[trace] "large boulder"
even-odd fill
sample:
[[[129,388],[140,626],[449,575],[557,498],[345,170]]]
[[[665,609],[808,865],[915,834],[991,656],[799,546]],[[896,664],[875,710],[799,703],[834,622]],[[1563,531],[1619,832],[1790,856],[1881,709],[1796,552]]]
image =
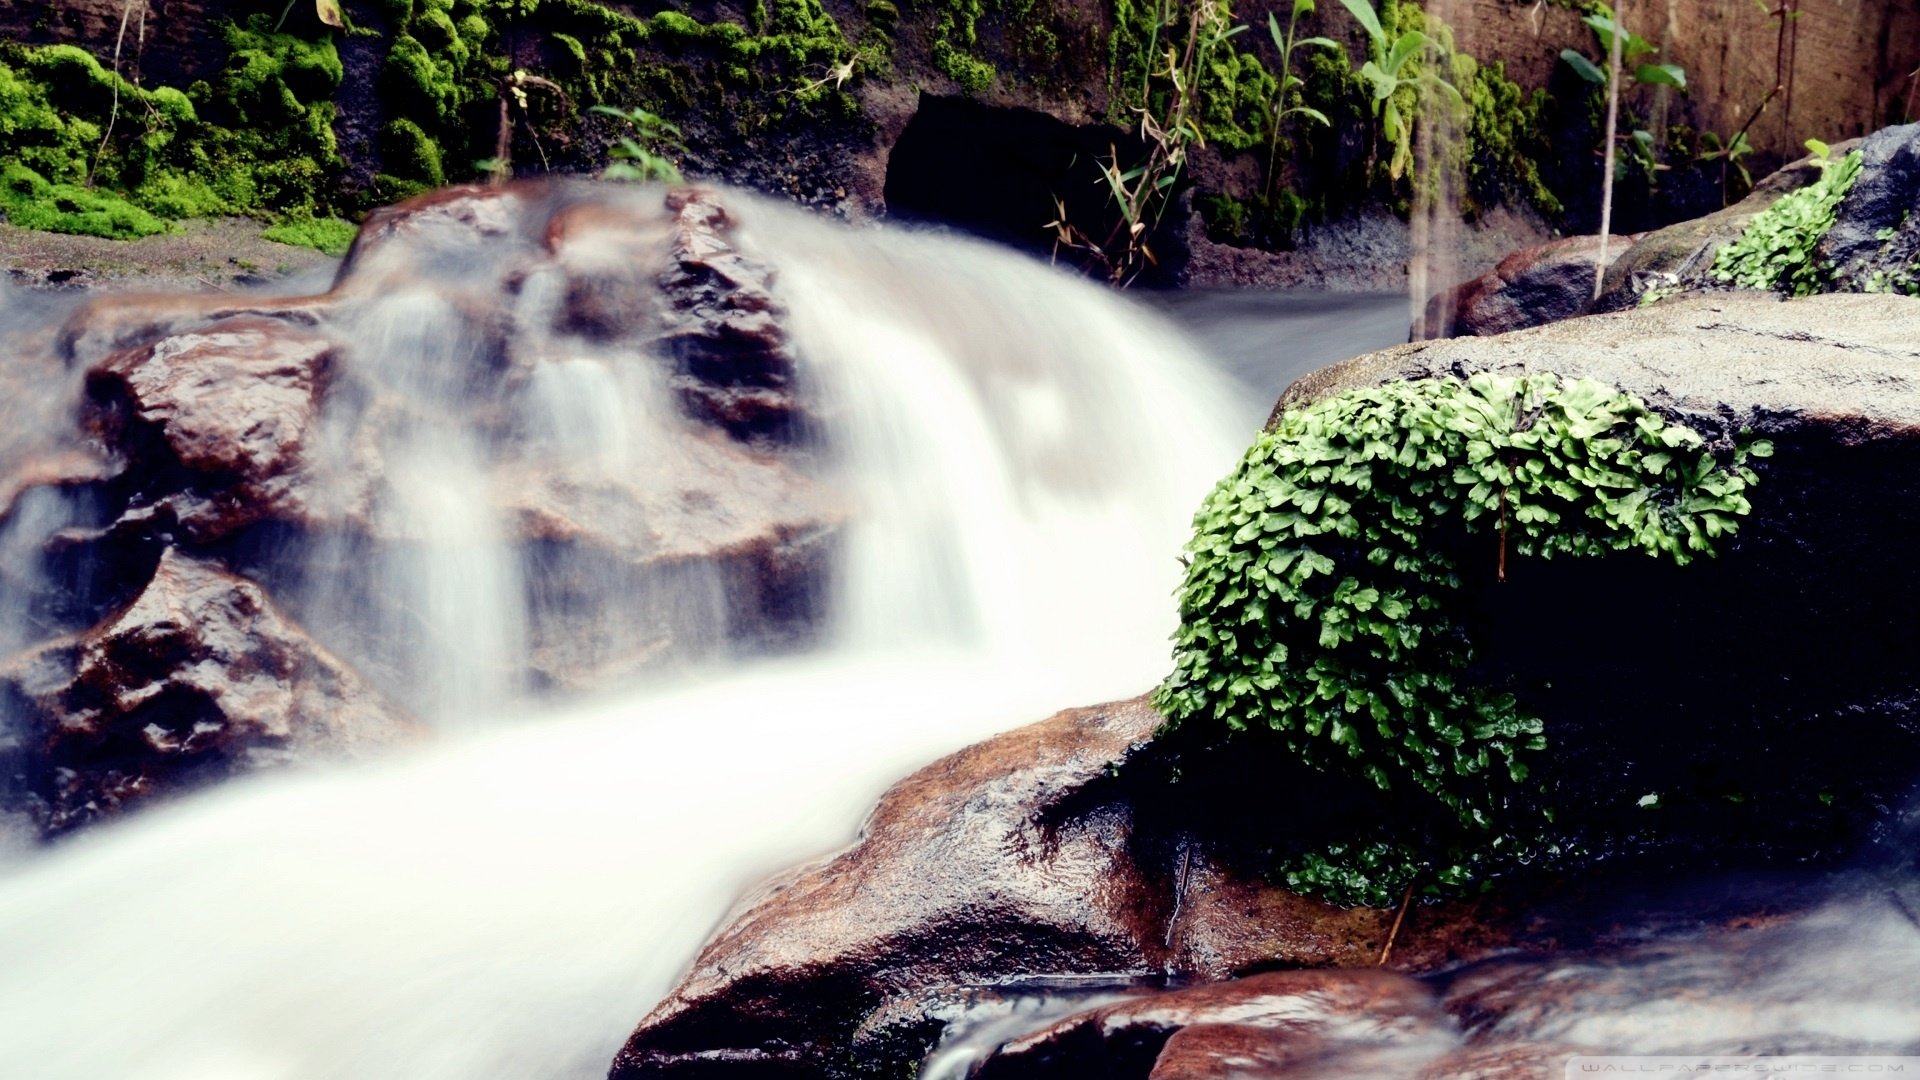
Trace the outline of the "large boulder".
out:
[[[643,1021],[614,1066],[615,1078],[786,1069],[797,1075],[849,1075],[857,1070],[904,1070],[920,1057],[937,1031],[946,991],[999,983],[1021,974],[1194,975],[1216,978],[1277,961],[1318,964],[1363,962],[1384,940],[1391,912],[1345,912],[1212,869],[1195,853],[1177,853],[1142,836],[1132,803],[1110,784],[1112,773],[1151,741],[1161,718],[1144,699],[1071,711],[973,747],[925,768],[890,791],[871,816],[858,843],[836,857],[773,882],[707,943],[678,987]],[[1273,920],[1256,934],[1234,935],[1211,924],[1246,919],[1257,911]]]
[[[1513,688],[1528,709],[1546,720],[1550,746],[1537,777],[1585,848],[1594,852],[1683,850],[1703,859],[1831,856],[1875,829],[1920,771],[1920,659],[1904,643],[1920,592],[1920,571],[1890,555],[1920,542],[1920,522],[1909,510],[1920,491],[1920,301],[1896,297],[1826,296],[1788,302],[1766,294],[1724,293],[1493,337],[1407,345],[1322,369],[1293,384],[1276,407],[1278,412],[1342,391],[1396,380],[1546,372],[1621,387],[1726,447],[1746,437],[1770,439],[1776,454],[1758,465],[1751,511],[1716,557],[1682,568],[1639,557],[1507,560],[1500,580],[1490,539],[1486,563],[1462,568],[1476,676]]]
[[[640,1025],[614,1065],[613,1076],[903,1075],[980,990],[1058,975],[1217,981],[1280,967],[1375,966],[1389,943],[1392,969],[1422,973],[1505,950],[1592,947],[1618,922],[1597,919],[1582,890],[1608,891],[1608,866],[1629,886],[1644,869],[1834,859],[1885,833],[1920,763],[1920,660],[1907,645],[1920,574],[1899,556],[1920,541],[1920,371],[1920,301],[1842,296],[1787,303],[1766,295],[1728,294],[1508,334],[1406,345],[1319,371],[1290,388],[1279,408],[1390,380],[1544,371],[1619,385],[1718,440],[1766,436],[1777,452],[1760,466],[1752,513],[1719,557],[1679,569],[1635,556],[1585,560],[1509,559],[1503,585],[1488,565],[1465,570],[1478,662],[1547,720],[1552,753],[1537,767],[1572,838],[1564,864],[1542,867],[1474,900],[1415,905],[1396,937],[1393,910],[1339,909],[1275,886],[1261,852],[1378,794],[1317,778],[1264,752],[1209,756],[1157,733],[1160,719],[1143,700],[1067,712],[932,764],[888,793],[853,848],[772,882],[742,905],[700,952],[686,978]],[[1088,1031],[1151,1031],[1168,1076],[1197,1076],[1242,1052],[1279,1062],[1289,1051],[1243,1026],[1110,1023],[1067,1022],[1042,1044],[1064,1047]],[[1518,1045],[1448,1049],[1424,1066],[1434,1076],[1532,1076],[1562,1048],[1543,1030]],[[1688,919],[1730,921],[1789,897],[1759,887]]]
[[[422,625],[422,599],[395,586],[470,538],[496,545],[504,572],[475,565],[461,589],[484,588],[493,572],[518,625],[502,633],[499,685],[579,691],[634,677],[661,664],[738,646],[785,647],[814,631],[846,499],[813,475],[796,362],[772,288],[777,271],[739,253],[731,214],[713,191],[534,185],[454,188],[372,215],[327,293],[290,299],[228,294],[113,294],[97,297],[11,341],[0,447],[0,533],[16,580],[0,580],[0,648],[21,714],[0,735],[13,750],[3,804],[27,807],[55,830],[217,774],[317,753],[360,749],[412,731],[437,691],[416,650],[467,648],[454,628]],[[188,643],[156,654],[141,672],[88,659],[90,643],[131,641],[122,622],[176,609]],[[289,680],[288,701],[236,690],[259,672]]]
[[[682,982],[642,1021],[613,1066],[615,1080],[662,1076],[907,1076],[948,1023],[1002,987],[1045,976],[1218,981],[1275,967],[1372,966],[1393,934],[1395,910],[1343,909],[1290,892],[1221,856],[1185,810],[1191,793],[1161,784],[1152,763],[1161,718],[1143,698],[1062,714],[982,743],[924,768],[886,794],[851,849],[765,883],[702,948]],[[1423,971],[1469,960],[1524,942],[1552,941],[1567,931],[1563,919],[1537,905],[1519,912],[1493,896],[1433,905],[1410,917],[1391,954],[1394,971]],[[1379,984],[1356,982],[1353,994],[1394,993],[1401,984],[1382,974]],[[1153,775],[1149,791],[1128,777]]]

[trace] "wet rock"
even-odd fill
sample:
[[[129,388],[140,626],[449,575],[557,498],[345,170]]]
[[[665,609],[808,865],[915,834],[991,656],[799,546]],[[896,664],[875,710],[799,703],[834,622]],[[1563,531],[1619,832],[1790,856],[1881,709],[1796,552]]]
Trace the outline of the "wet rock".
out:
[[[1045,1077],[1101,1075],[1120,1077],[1190,1078],[1230,1076],[1251,1067],[1283,1069],[1294,1063],[1369,1047],[1422,1043],[1449,1037],[1448,1025],[1431,991],[1413,979],[1387,971],[1283,971],[1132,1000],[1081,1013],[1005,1044],[973,1073],[977,1080],[1026,1080]]]
[[[1536,772],[1568,828],[1590,852],[1648,852],[1700,864],[1832,857],[1875,836],[1884,806],[1898,805],[1920,765],[1920,660],[1900,644],[1920,593],[1920,571],[1886,554],[1920,544],[1920,524],[1907,509],[1920,494],[1920,350],[1912,331],[1920,300],[1826,295],[1787,303],[1767,295],[1725,293],[1623,313],[1572,320],[1494,338],[1463,338],[1399,347],[1317,371],[1289,388],[1278,409],[1387,380],[1545,371],[1620,386],[1716,440],[1767,437],[1776,454],[1759,462],[1752,511],[1718,556],[1680,569],[1640,557],[1508,561],[1504,582],[1495,580],[1493,558],[1464,570],[1478,670],[1508,686],[1546,723],[1551,749]]]
[[[954,1012],[955,990],[1054,976],[1221,978],[1275,966],[1374,965],[1395,912],[1337,909],[1216,866],[1202,849],[1175,850],[1143,815],[1163,812],[1114,782],[1114,773],[1149,746],[1161,719],[1143,698],[1097,708],[1074,710],[987,741],[924,769],[887,793],[855,847],[769,884],[704,946],[685,979],[640,1025],[616,1062],[615,1077],[745,1074],[778,1067],[804,1075],[842,1076],[905,1069],[922,1056]],[[1489,909],[1460,906],[1422,912],[1395,960],[1415,968],[1481,954],[1507,938],[1490,928],[1477,939],[1460,931],[1489,918]]]
[[[1016,971],[1146,973],[1157,966],[1166,916],[1165,893],[1147,886],[1127,849],[1131,823],[1123,813],[1102,814],[1055,826],[1048,812],[1150,736],[1160,719],[1144,701],[1060,713],[1049,721],[997,737],[927,767],[890,791],[871,816],[859,844],[834,858],[779,882],[705,944],[687,977],[641,1024],[616,1061],[612,1076],[694,1075],[722,1061],[741,1074],[777,1065],[816,1074],[843,1063],[852,1030],[889,999],[924,995],[938,987],[995,982]],[[926,1046],[906,1047],[895,1066],[911,1064]]]
[[[97,408],[89,424],[126,457],[141,489],[127,515],[167,514],[195,543],[212,542],[268,517],[299,518],[306,512],[302,459],[333,366],[335,345],[318,332],[259,316],[239,316],[113,354],[88,372],[88,391]]]
[[[530,201],[537,201],[542,190],[538,185],[520,184],[501,186],[461,185],[442,189],[368,213],[341,264],[335,280],[335,291],[364,292],[377,288],[388,275],[497,269],[466,264],[476,248],[501,246],[503,242],[522,235]]]
[[[783,325],[785,310],[772,293],[775,269],[740,253],[731,242],[733,219],[712,189],[686,188],[669,193],[666,207],[674,214],[670,264],[657,281],[666,305],[658,347],[678,366],[673,385],[690,412],[741,438],[767,436],[788,441],[796,436],[795,357]]]
[[[1146,1074],[1150,1080],[1226,1080],[1233,1077],[1258,1076],[1279,1076],[1322,1050],[1318,1042],[1310,1037],[1280,1034],[1266,1028],[1240,1024],[1201,1023],[1183,1027],[1171,1033]]]
[[[147,580],[162,550],[247,586],[249,598],[325,636],[323,671],[367,679],[390,699],[425,709],[430,695],[410,658],[428,648],[417,598],[392,584],[433,547],[415,475],[441,468],[425,430],[476,446],[471,508],[526,597],[512,632],[511,683],[542,691],[600,688],[679,659],[794,646],[815,631],[830,585],[827,568],[849,505],[787,440],[800,406],[772,271],[734,248],[732,217],[710,190],[530,183],[448,189],[371,215],[329,292],[304,298],[129,293],[51,306],[33,333],[9,341],[0,388],[0,538],[23,573],[0,580],[0,606],[36,608],[35,640],[0,640],[0,655],[26,646],[41,683],[66,686],[55,658],[157,587]],[[113,727],[99,765],[74,764],[72,792],[59,796],[41,775],[80,751],[26,748],[40,761],[8,789],[55,806],[44,818],[60,829],[196,777],[297,757],[302,727],[258,695],[223,694],[221,731],[248,732],[244,754],[224,735],[144,742]],[[162,730],[192,733],[205,711],[198,697],[169,690],[140,714]],[[34,721],[51,731],[93,724],[60,711],[91,708],[71,693],[35,692]],[[218,648],[195,663],[212,668],[256,663],[242,649]],[[31,529],[11,529],[23,505],[38,507]]]
[[[1610,262],[1600,298],[1591,309],[1598,312],[1620,311],[1639,304],[1641,297],[1654,290],[1697,287],[1711,283],[1708,273],[1718,249],[1741,236],[1750,221],[1784,195],[1800,189],[1818,180],[1822,169],[1811,155],[1792,162],[1760,180],[1743,200],[1719,211],[1641,235],[1628,253]],[[1832,153],[1838,157],[1860,144],[1858,139],[1834,145]]]
[[[41,825],[49,832],[62,832],[140,801],[240,770],[320,754],[351,753],[414,737],[419,729],[276,608],[257,584],[169,548],[134,603],[88,631],[32,649],[0,667],[0,688],[14,723],[27,729],[18,765],[27,775]]]
[[[1599,236],[1572,237],[1517,251],[1503,259],[1491,272],[1435,297],[1428,304],[1428,325],[1444,329],[1444,336],[1488,336],[1586,314],[1594,302],[1596,268],[1600,254]],[[1635,236],[1613,236],[1607,243],[1608,267],[1634,246]]]
[[[546,686],[580,691],[628,678],[669,658],[708,656],[729,646],[778,649],[806,639],[824,611],[832,555],[849,510],[844,497],[777,458],[746,454],[729,439],[693,434],[659,453],[652,468],[572,475],[550,469],[521,469],[506,473],[504,512],[533,561],[536,605],[529,614],[533,670]]]

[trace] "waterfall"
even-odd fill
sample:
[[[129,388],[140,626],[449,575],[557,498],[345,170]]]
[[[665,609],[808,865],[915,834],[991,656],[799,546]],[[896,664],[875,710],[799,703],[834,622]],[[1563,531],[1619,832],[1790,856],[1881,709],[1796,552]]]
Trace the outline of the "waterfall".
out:
[[[679,434],[660,380],[579,340],[516,335],[538,373],[499,392],[459,381],[474,315],[417,285],[479,270],[414,253],[367,269],[385,275],[337,319],[345,370],[316,452],[344,506],[375,414],[388,465],[372,518],[400,554],[371,559],[344,530],[297,550],[301,622],[440,722],[441,737],[368,764],[249,777],[80,835],[10,866],[0,882],[0,1069],[45,1080],[531,1080],[596,1077],[733,899],[766,873],[844,843],[884,786],[941,753],[1063,707],[1144,692],[1162,672],[1180,547],[1192,508],[1250,433],[1218,377],[1159,320],[1096,288],[1014,255],[954,239],[834,227],[733,192],[742,251],[775,267],[808,391],[819,400],[821,468],[856,502],[831,575],[830,630],[810,653],[767,661],[720,651],[670,683],[538,705],[524,697],[540,577],[503,528],[500,493],[529,461],[548,461],[621,492],[667,456],[702,452]],[[670,607],[726,636],[710,585],[693,579],[667,594],[601,589],[608,621],[626,604]],[[528,280],[511,319],[538,323],[553,286]],[[59,506],[13,516],[18,529],[57,527]],[[513,713],[506,724],[464,724],[482,712]],[[396,621],[369,629],[369,604]]]

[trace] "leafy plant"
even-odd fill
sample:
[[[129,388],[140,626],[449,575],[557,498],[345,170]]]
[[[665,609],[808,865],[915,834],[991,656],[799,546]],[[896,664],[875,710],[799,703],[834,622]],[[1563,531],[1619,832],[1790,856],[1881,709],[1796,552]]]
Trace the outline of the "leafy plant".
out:
[[[1458,851],[1419,854],[1419,865],[1441,861],[1461,881],[1490,855],[1535,846],[1541,807],[1528,781],[1531,758],[1546,747],[1546,726],[1505,689],[1468,678],[1475,650],[1461,619],[1462,559],[1483,553],[1504,580],[1510,553],[1547,558],[1633,550],[1684,565],[1735,531],[1755,477],[1745,458],[1772,453],[1763,441],[1719,455],[1699,433],[1661,418],[1639,400],[1594,381],[1478,374],[1467,381],[1432,379],[1346,392],[1283,414],[1204,501],[1188,548],[1172,673],[1153,697],[1171,729],[1190,728],[1213,746],[1267,737],[1311,767],[1362,778],[1383,790],[1421,793],[1466,838]],[[1295,869],[1332,890],[1322,894],[1351,897],[1356,878],[1333,872],[1341,866],[1377,883],[1379,867],[1346,866],[1332,850]],[[1345,853],[1380,850],[1358,842]]]
[[[1125,166],[1116,147],[1100,170],[1116,214],[1116,223],[1101,236],[1092,235],[1068,219],[1065,201],[1056,197],[1057,218],[1045,226],[1054,232],[1056,256],[1061,249],[1081,251],[1103,267],[1111,285],[1127,287],[1147,266],[1158,262],[1150,242],[1173,198],[1190,150],[1207,141],[1203,124],[1203,80],[1214,59],[1245,26],[1235,24],[1227,0],[1196,0],[1185,16],[1184,40],[1177,42],[1170,32],[1180,27],[1175,3],[1159,6],[1150,40],[1160,50],[1160,67],[1150,72],[1142,89],[1138,133],[1147,150],[1143,160]]]
[[[1598,300],[1603,287],[1611,222],[1616,163],[1617,124],[1623,88],[1619,76],[1626,71],[1625,65],[1660,51],[1647,40],[1631,33],[1611,9],[1602,3],[1582,20],[1594,33],[1602,52],[1609,60],[1604,70],[1573,49],[1562,50],[1561,56],[1584,80],[1604,88],[1606,97],[1599,242],[1593,297]],[[1637,63],[1631,76],[1637,84],[1686,88],[1685,72],[1677,64]],[[1653,134],[1642,128],[1629,135],[1630,159],[1642,165],[1650,184],[1665,166],[1660,162]]]
[[[1422,30],[1408,30],[1394,37],[1386,31],[1371,0],[1341,0],[1342,5],[1356,18],[1368,36],[1369,56],[1356,73],[1371,88],[1373,113],[1381,122],[1381,134],[1389,146],[1388,175],[1396,180],[1404,174],[1413,160],[1413,141],[1419,106],[1410,114],[1402,105],[1402,89],[1413,89],[1421,107],[1436,93],[1457,111],[1464,111],[1465,103],[1460,91],[1433,69],[1414,63],[1423,51],[1435,47],[1433,39]]]
[[[1608,7],[1602,5],[1599,10],[1584,17],[1582,21],[1593,31],[1601,54],[1605,56],[1612,52],[1615,34],[1622,35],[1621,48],[1623,63],[1633,63],[1641,58],[1658,55],[1659,48],[1646,39],[1630,32]],[[1687,84],[1684,69],[1677,64],[1650,62],[1635,63],[1630,76],[1636,85],[1662,85],[1685,90]],[[1559,55],[1582,79],[1599,86],[1605,86],[1609,80],[1608,69],[1598,65],[1576,50],[1566,48]]]
[[[1752,153],[1753,148],[1745,129],[1735,132],[1731,138],[1723,141],[1713,132],[1702,133],[1700,142],[1702,149],[1697,156],[1700,161],[1722,161],[1721,184],[1724,204],[1731,204],[1731,175],[1738,174],[1743,192],[1753,188],[1753,179],[1743,160]]]
[[[683,175],[669,154],[683,151],[682,134],[678,127],[655,114],[639,107],[623,109],[598,104],[591,110],[624,121],[630,131],[619,136],[609,151],[611,162],[600,174],[603,179],[627,181],[681,183]]]
[[[1267,26],[1271,40],[1280,59],[1279,77],[1275,94],[1269,106],[1269,156],[1267,173],[1270,180],[1274,177],[1280,134],[1289,116],[1299,115],[1324,127],[1332,125],[1325,113],[1306,104],[1300,97],[1304,80],[1292,71],[1292,60],[1296,48],[1317,48],[1341,53],[1341,45],[1325,37],[1298,37],[1298,25],[1301,17],[1313,15],[1315,8],[1313,0],[1294,0],[1287,26],[1283,32],[1274,13],[1268,12]]]
[[[1740,236],[1717,251],[1710,273],[1716,280],[1742,288],[1776,290],[1803,297],[1821,290],[1827,281],[1827,270],[1815,260],[1814,247],[1834,223],[1837,207],[1857,178],[1862,162],[1858,150],[1836,161],[1822,161],[1823,175],[1809,186],[1784,195],[1750,221]]]

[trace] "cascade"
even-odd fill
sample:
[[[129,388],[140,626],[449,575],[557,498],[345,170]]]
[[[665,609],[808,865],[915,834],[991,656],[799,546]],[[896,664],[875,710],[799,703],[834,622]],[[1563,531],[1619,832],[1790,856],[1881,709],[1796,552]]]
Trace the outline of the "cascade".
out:
[[[602,588],[574,634],[618,633],[629,604],[669,609],[678,627],[709,644],[676,668],[609,692],[533,695],[551,567],[511,529],[515,493],[537,467],[632,502],[616,520],[649,528],[648,473],[709,445],[675,413],[663,359],[553,330],[563,283],[534,274],[519,284],[500,356],[470,295],[492,296],[522,221],[477,260],[432,233],[358,253],[318,328],[340,344],[336,387],[321,411],[314,518],[344,521],[356,498],[371,506],[371,529],[319,528],[252,564],[263,578],[297,580],[300,621],[442,730],[434,737],[362,765],[255,775],[88,832],[18,862],[0,882],[0,1061],[50,1080],[583,1078],[602,1075],[616,1048],[736,895],[781,864],[841,844],[886,784],[940,753],[1063,706],[1142,692],[1163,666],[1178,552],[1196,499],[1232,459],[1255,416],[1165,323],[1094,286],[975,241],[834,227],[732,191],[740,253],[774,267],[814,425],[805,463],[853,504],[832,561],[823,635],[776,658],[730,640],[725,591],[696,575],[664,593]],[[14,512],[0,550],[30,551],[83,510],[33,505]],[[660,194],[617,190],[586,201],[641,214]],[[356,467],[372,440],[385,466],[371,492]],[[10,613],[46,590],[28,582]],[[368,551],[366,532],[399,540]]]

